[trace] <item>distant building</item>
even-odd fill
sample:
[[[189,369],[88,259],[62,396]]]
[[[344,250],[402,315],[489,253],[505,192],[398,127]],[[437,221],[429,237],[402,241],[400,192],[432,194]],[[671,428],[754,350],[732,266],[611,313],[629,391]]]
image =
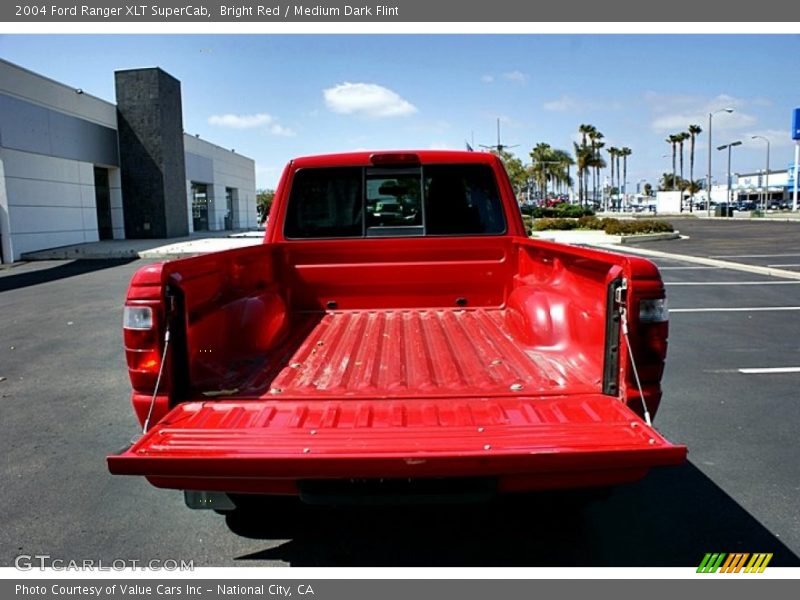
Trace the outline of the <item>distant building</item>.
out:
[[[792,172],[788,169],[775,171],[770,170],[768,180],[768,190],[766,187],[767,183],[766,170],[761,170],[754,173],[739,173],[733,178],[732,187],[732,193],[738,201],[747,201],[764,202],[766,192],[767,206],[772,202],[786,202],[791,198],[792,190]]]
[[[193,231],[255,228],[257,226],[254,160],[183,132],[180,82],[158,68],[116,71],[116,105],[0,59],[0,262],[14,262],[25,252],[104,239],[183,237]]]

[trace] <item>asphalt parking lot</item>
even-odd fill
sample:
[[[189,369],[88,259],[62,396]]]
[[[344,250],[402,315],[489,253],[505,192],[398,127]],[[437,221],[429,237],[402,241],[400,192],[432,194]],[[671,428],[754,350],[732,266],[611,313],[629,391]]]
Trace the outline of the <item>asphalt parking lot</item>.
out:
[[[694,566],[709,552],[773,552],[772,566],[800,566],[800,515],[796,509],[800,490],[800,437],[797,433],[800,416],[800,281],[700,266],[692,262],[659,258],[671,308],[670,343],[662,406],[654,424],[669,439],[689,446],[689,462],[681,467],[657,470],[639,483],[618,488],[607,498],[583,507],[558,494],[507,498],[488,505],[344,509],[277,504],[245,519],[186,509],[179,493],[155,489],[140,479],[110,476],[105,467],[105,455],[125,445],[138,432],[128,401],[128,385],[121,345],[121,308],[128,280],[143,261],[41,262],[0,270],[0,323],[0,503],[5,511],[0,536],[0,566],[11,566],[19,554],[46,554],[63,559],[191,560],[201,566]],[[800,225],[765,223],[751,229],[720,230],[722,223],[704,222],[678,227],[691,238],[647,246],[661,251],[701,255],[800,254]],[[789,265],[790,256],[740,260],[777,260]]]

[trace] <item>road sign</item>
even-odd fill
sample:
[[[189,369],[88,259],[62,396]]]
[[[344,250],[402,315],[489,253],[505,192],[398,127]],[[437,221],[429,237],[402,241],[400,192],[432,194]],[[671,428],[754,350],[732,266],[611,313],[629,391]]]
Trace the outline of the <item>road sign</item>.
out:
[[[792,139],[796,140],[800,140],[800,108],[796,108],[793,112],[792,129]]]

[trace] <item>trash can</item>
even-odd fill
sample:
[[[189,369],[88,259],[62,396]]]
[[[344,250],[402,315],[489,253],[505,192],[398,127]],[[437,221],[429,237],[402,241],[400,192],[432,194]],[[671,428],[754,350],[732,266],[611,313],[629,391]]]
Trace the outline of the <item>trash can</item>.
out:
[[[733,208],[726,204],[722,204],[715,207],[715,217],[733,217]]]

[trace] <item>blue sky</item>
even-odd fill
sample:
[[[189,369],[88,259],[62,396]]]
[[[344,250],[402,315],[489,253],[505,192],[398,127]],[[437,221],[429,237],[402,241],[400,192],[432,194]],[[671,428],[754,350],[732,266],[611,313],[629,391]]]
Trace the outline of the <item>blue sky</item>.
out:
[[[671,148],[663,139],[695,123],[702,126],[695,157],[695,179],[706,173],[708,111],[731,107],[733,114],[716,114],[713,123],[713,146],[741,139],[744,146],[734,149],[732,171],[751,172],[765,167],[765,142],[750,137],[759,134],[771,139],[771,169],[785,169],[794,156],[790,132],[792,109],[800,106],[796,77],[800,36],[771,34],[745,35],[502,34],[288,35],[259,34],[225,35],[37,35],[0,35],[0,58],[112,102],[114,101],[114,70],[158,66],[182,81],[184,130],[256,159],[258,188],[274,187],[284,164],[293,156],[360,149],[419,148],[463,149],[466,141],[488,145],[496,142],[496,119],[500,117],[502,141],[526,163],[531,148],[540,141],[571,151],[580,123],[594,124],[604,135],[608,146],[629,146],[628,179],[631,189],[641,178],[655,183],[662,172],[671,171]],[[724,178],[726,156],[714,150],[714,178]],[[684,174],[688,177],[688,142]]]

